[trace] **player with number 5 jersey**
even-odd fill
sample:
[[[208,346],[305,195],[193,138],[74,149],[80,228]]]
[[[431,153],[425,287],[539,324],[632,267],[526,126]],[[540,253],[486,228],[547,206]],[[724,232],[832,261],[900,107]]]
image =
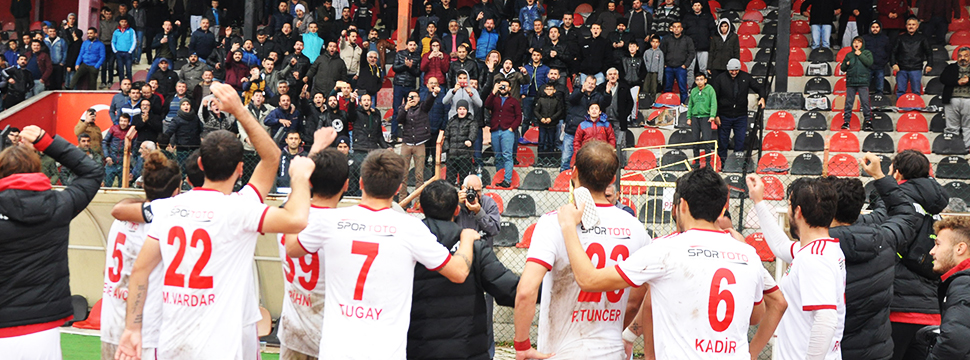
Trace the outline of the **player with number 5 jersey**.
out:
[[[583,251],[576,228],[586,204],[580,204],[580,210],[570,204],[560,207],[558,216],[576,281],[584,291],[610,291],[631,286],[650,285],[656,359],[749,359],[748,329],[750,324],[757,324],[764,313],[763,294],[764,288],[763,267],[756,252],[751,246],[737,241],[729,234],[719,229],[715,223],[722,213],[729,193],[725,182],[709,167],[690,172],[678,179],[672,211],[679,233],[656,240],[613,267],[596,268]]]

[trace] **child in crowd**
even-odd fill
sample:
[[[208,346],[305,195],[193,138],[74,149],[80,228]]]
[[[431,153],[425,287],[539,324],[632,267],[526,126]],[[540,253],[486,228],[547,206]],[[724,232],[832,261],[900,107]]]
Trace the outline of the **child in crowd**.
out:
[[[846,55],[839,68],[846,74],[846,92],[845,109],[843,114],[844,122],[840,128],[847,131],[850,127],[850,122],[855,99],[857,93],[859,96],[864,117],[863,130],[872,131],[872,113],[870,108],[869,93],[869,68],[873,62],[873,56],[871,52],[865,49],[863,37],[856,36],[852,42],[852,50]]]
[[[556,128],[559,123],[565,117],[565,107],[560,98],[564,94],[557,94],[555,83],[549,82],[542,86],[535,103],[534,112],[539,130],[538,156],[537,160],[540,165],[547,164],[554,164],[557,159],[552,156],[556,148]]]
[[[469,111],[470,103],[466,100],[459,100],[457,103],[457,110],[456,115],[451,118],[445,129],[440,131],[444,134],[443,150],[447,151],[447,175],[446,179],[450,184],[455,185],[459,184],[464,177],[470,174],[473,168],[472,159],[472,155],[474,150],[473,146],[476,140],[478,131],[477,123]]]
[[[643,57],[646,74],[645,74],[643,91],[647,94],[647,98],[652,104],[656,97],[658,86],[658,79],[664,79],[664,55],[660,48],[660,38],[655,35],[650,37],[650,48],[644,51]]]
[[[717,128],[716,118],[717,106],[717,98],[713,87],[707,86],[707,78],[705,74],[701,73],[695,75],[695,83],[696,87],[691,90],[688,101],[687,122],[691,129],[694,142],[716,140],[713,130]],[[700,156],[700,151],[705,150],[707,154],[711,154],[714,147],[712,142],[711,144],[695,144],[693,147],[694,157]],[[710,163],[710,157],[707,157],[703,160]],[[699,158],[697,164],[702,163]]]
[[[616,144],[615,134],[612,126],[601,109],[600,104],[594,102],[589,104],[588,109],[588,114],[584,121],[577,128],[574,138],[574,153],[578,153],[582,146],[591,141],[598,140],[607,142],[615,148]]]

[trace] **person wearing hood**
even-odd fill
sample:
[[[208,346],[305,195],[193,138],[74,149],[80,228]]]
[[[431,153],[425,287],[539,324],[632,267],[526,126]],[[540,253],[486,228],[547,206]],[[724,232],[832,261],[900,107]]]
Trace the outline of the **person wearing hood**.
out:
[[[742,151],[749,123],[748,118],[748,97],[750,89],[760,96],[758,105],[764,109],[766,96],[763,86],[754,80],[749,73],[741,71],[741,62],[735,58],[728,61],[726,73],[722,73],[712,80],[711,84],[717,96],[718,109],[715,121],[718,125],[719,142],[718,155],[722,164],[726,159],[729,148],[736,152]],[[733,132],[734,146],[729,144]]]
[[[916,236],[916,226],[922,219],[912,205],[913,200],[907,196],[893,178],[884,174],[878,157],[868,153],[862,167],[871,177],[881,200],[872,202],[875,206],[871,214],[859,216],[866,197],[862,182],[855,178],[837,178],[831,175],[824,181],[830,181],[838,196],[837,211],[828,232],[830,236],[838,239],[846,261],[846,286],[845,290],[846,314],[842,345],[843,358],[850,359],[888,360],[892,358],[893,346],[891,337],[890,306],[893,295],[894,268],[896,256],[891,245]]]
[[[578,152],[586,144],[591,141],[597,140],[609,143],[612,147],[616,147],[616,140],[614,131],[612,126],[608,120],[606,114],[601,111],[600,104],[593,102],[588,105],[588,114],[584,120],[579,126],[576,131],[573,143],[574,152]]]
[[[306,33],[308,25],[314,22],[313,15],[309,12],[307,12],[303,4],[299,4],[295,6],[295,16],[292,21],[294,28],[300,33]]]
[[[111,46],[117,61],[117,71],[120,79],[131,79],[132,75],[132,68],[133,54],[135,53],[138,43],[135,31],[129,26],[127,17],[121,17],[118,22],[118,27],[113,33],[111,41]]]
[[[468,100],[459,100],[457,103],[457,113],[447,123],[446,127],[440,131],[444,136],[443,150],[447,151],[447,159],[448,163],[446,180],[452,185],[459,184],[459,180],[472,173],[473,166],[472,161],[472,155],[474,151],[473,145],[477,137],[478,129],[478,125],[471,113],[469,111],[470,107]]]
[[[830,48],[831,33],[833,24],[835,20],[835,15],[841,14],[840,1],[824,0],[805,0],[802,4],[799,10],[802,15],[809,17],[809,22],[811,26],[812,42],[811,46],[813,50],[821,47]],[[811,7],[811,11],[807,10]]]
[[[555,85],[551,83],[545,83],[539,93],[535,103],[534,114],[539,131],[538,160],[539,164],[546,164],[553,163],[552,159],[549,155],[555,152],[556,138],[556,128],[558,124],[565,116],[565,106],[556,90]]]
[[[687,105],[687,123],[691,127],[693,138],[693,142],[698,142],[715,140],[714,131],[719,124],[717,117],[717,111],[718,107],[717,96],[713,87],[707,85],[708,80],[705,74],[699,72],[695,77],[695,87],[691,90]],[[710,154],[714,147],[713,144],[695,144],[693,147],[694,158],[700,157],[700,151],[705,150],[706,154]],[[702,161],[711,162],[711,157],[709,156],[703,160],[698,158],[697,165],[699,166]]]
[[[717,24],[717,35],[711,37],[708,60],[707,69],[711,76],[711,79],[715,79],[719,75],[727,71],[727,64],[730,59],[740,59],[740,50],[739,39],[737,35],[734,31],[733,26],[728,19],[720,18]]]
[[[684,34],[693,40],[696,53],[694,60],[688,67],[688,73],[687,78],[692,80],[695,67],[702,73],[707,73],[711,40],[718,31],[717,27],[719,26],[709,11],[705,11],[703,4],[701,0],[691,0],[691,11],[684,15],[682,22],[684,27]]]
[[[946,66],[939,79],[944,86],[942,97],[944,107],[946,123],[945,133],[957,135],[962,134],[965,147],[970,148],[970,47],[962,46],[957,51],[957,62]]]
[[[177,116],[172,119],[172,123],[164,133],[170,139],[170,143],[176,147],[176,157],[180,164],[190,154],[197,149],[201,144],[202,123],[197,116],[196,112],[192,111],[192,104],[191,100],[185,99],[180,102]]]
[[[871,52],[865,49],[864,41],[862,37],[858,36],[852,40],[852,49],[844,58],[839,68],[846,74],[846,96],[845,109],[843,114],[844,122],[840,128],[847,131],[850,127],[850,122],[856,94],[860,96],[861,107],[864,116],[863,131],[872,131],[872,114],[869,101],[869,87],[870,74],[869,69],[873,64],[873,56]]]
[[[870,68],[870,88],[874,94],[883,95],[883,90],[885,70],[886,65],[889,61],[889,54],[891,50],[891,41],[882,30],[882,24],[877,20],[870,23],[870,30],[868,34],[862,36],[867,49],[872,53],[873,58],[873,62]]]

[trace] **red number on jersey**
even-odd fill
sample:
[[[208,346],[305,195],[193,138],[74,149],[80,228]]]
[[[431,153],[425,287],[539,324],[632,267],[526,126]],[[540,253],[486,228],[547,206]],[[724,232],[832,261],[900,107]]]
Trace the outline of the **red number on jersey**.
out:
[[[588,246],[586,252],[591,261],[596,257],[594,262],[597,269],[604,268],[606,263],[606,250],[601,244],[593,242]],[[623,245],[619,245],[614,247],[611,253],[610,259],[617,261],[627,258],[629,255],[629,251],[627,247]],[[593,293],[580,291],[577,302],[600,302],[602,298],[602,292]],[[607,298],[609,302],[616,303],[620,301],[624,293],[625,289],[622,289],[607,293]]]
[[[308,274],[309,278],[299,277],[299,282],[302,287],[307,290],[313,290],[318,282],[320,274],[320,264],[319,255],[316,253],[312,253],[299,258],[300,267],[304,273]],[[296,279],[294,258],[286,257],[286,261],[288,266],[288,271],[285,271],[286,281],[292,284]],[[309,264],[305,261],[309,259]]]
[[[358,301],[362,300],[365,282],[370,269],[379,251],[379,244],[375,243],[358,241],[353,241],[352,246],[352,254],[365,255],[366,257],[359,274],[354,293],[354,300]]]
[[[203,229],[196,229],[193,233],[191,244],[192,248],[197,248],[201,240],[202,253],[191,271],[188,286],[189,288],[198,289],[211,289],[213,285],[213,280],[211,276],[201,276],[201,273],[205,267],[211,256],[212,247],[211,240],[207,232]],[[172,246],[177,238],[179,243],[179,247],[171,265],[166,272],[163,284],[178,287],[185,287],[184,275],[176,273],[182,261],[185,254],[187,242],[184,229],[178,226],[170,228],[167,244]]]
[[[114,244],[114,248],[112,253],[112,257],[117,260],[117,267],[111,266],[108,270],[108,274],[110,282],[116,282],[120,281],[121,277],[121,272],[123,268],[123,256],[121,251],[118,247],[124,245],[126,241],[126,234],[119,232]]]
[[[734,275],[729,269],[723,268],[719,268],[715,273],[712,280],[709,301],[709,321],[712,329],[718,332],[722,332],[728,328],[732,322],[735,309],[735,301],[732,293],[728,290],[720,290],[722,280],[726,280],[728,285],[736,284],[736,280]],[[717,314],[718,306],[723,301],[726,307],[725,315],[723,320],[719,320]]]

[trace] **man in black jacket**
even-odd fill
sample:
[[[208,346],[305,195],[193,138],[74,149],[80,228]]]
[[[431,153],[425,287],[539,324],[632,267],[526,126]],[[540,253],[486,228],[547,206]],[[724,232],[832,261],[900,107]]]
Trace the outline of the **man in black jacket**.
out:
[[[675,79],[679,85],[680,100],[684,106],[688,103],[687,67],[695,61],[695,49],[693,39],[683,35],[683,29],[681,21],[674,21],[669,28],[671,32],[670,36],[664,36],[661,42],[660,49],[665,55],[664,59],[665,67],[664,71],[665,77],[664,82],[664,92],[672,92]]]
[[[716,94],[718,107],[715,122],[718,126],[719,141],[718,154],[722,165],[727,157],[728,146],[735,151],[742,151],[748,126],[748,97],[749,89],[753,89],[761,97],[758,102],[759,107],[764,107],[765,103],[763,86],[757,82],[746,72],[740,70],[741,65],[739,59],[729,59],[727,66],[727,72],[719,75],[710,82]],[[734,135],[734,145],[730,147],[728,143],[733,129]]]
[[[432,95],[421,101],[417,90],[412,90],[408,93],[406,103],[396,110],[394,116],[402,127],[402,142],[400,154],[405,160],[405,169],[409,168],[413,159],[414,164],[415,186],[420,186],[424,181],[424,168],[426,160],[425,142],[431,140],[429,114],[440,91],[439,86],[429,89]],[[402,180],[402,184],[398,198],[402,200],[408,196],[408,179],[406,175]]]
[[[569,170],[574,151],[573,142],[575,133],[577,128],[585,119],[589,104],[595,103],[604,108],[609,106],[612,101],[612,96],[608,94],[596,91],[596,79],[593,77],[587,77],[583,82],[581,88],[576,89],[566,100],[567,112],[564,122],[560,171]]]
[[[870,93],[883,95],[884,76],[884,72],[892,47],[888,36],[882,33],[882,25],[877,19],[870,24],[870,32],[863,36],[864,43],[867,50],[871,51],[873,58],[873,63],[870,67]]]
[[[474,245],[474,255],[467,281],[461,284],[453,284],[446,278],[421,266],[415,266],[414,285],[407,350],[407,359],[490,359],[488,332],[486,321],[488,307],[483,292],[492,296],[499,305],[511,307],[514,303],[519,277],[503,265],[489,246],[483,241],[476,241]],[[422,221],[437,238],[439,243],[450,249],[457,249],[463,228],[451,220],[458,210],[458,191],[445,180],[438,180],[429,184],[420,195],[420,202],[426,218]]]
[[[580,74],[581,82],[585,81],[586,77],[591,76],[595,77],[597,85],[601,84],[606,81],[604,71],[612,62],[611,58],[612,52],[612,48],[611,44],[605,37],[601,36],[601,26],[598,24],[593,24],[590,29],[592,37],[580,41],[580,61],[578,71]]]
[[[840,1],[822,0],[805,0],[802,4],[799,10],[803,16],[809,16],[809,21],[811,26],[812,42],[811,46],[813,50],[820,47],[830,48],[830,42],[833,23],[835,19],[835,15],[841,14]]]
[[[893,348],[891,339],[890,306],[892,299],[892,285],[894,278],[894,265],[896,257],[889,245],[915,236],[916,225],[922,220],[912,205],[912,200],[903,193],[893,178],[884,175],[878,157],[867,153],[864,170],[875,179],[874,184],[885,206],[880,206],[871,213],[860,217],[860,212],[865,202],[865,191],[860,179],[827,177],[838,196],[837,212],[829,231],[830,236],[838,239],[846,260],[846,288],[845,292],[846,314],[842,344],[842,355],[847,359],[889,360],[892,356]]]
[[[970,357],[970,344],[967,340],[970,335],[970,270],[970,219],[963,217],[949,217],[933,225],[937,235],[936,246],[931,250],[934,260],[934,272],[942,274],[942,281],[938,290],[942,315],[939,338],[926,359],[930,360],[963,359]]]
[[[899,35],[890,53],[890,63],[893,67],[893,71],[897,71],[896,80],[897,88],[896,92],[897,98],[902,96],[909,87],[912,93],[919,95],[922,93],[921,86],[921,80],[925,61],[926,65],[925,70],[928,74],[932,69],[932,52],[927,37],[917,31],[919,27],[919,21],[913,16],[906,21],[906,32]]]
[[[695,58],[687,68],[688,72],[687,79],[694,79],[695,63],[701,73],[707,73],[708,53],[711,41],[711,36],[716,34],[716,22],[710,12],[704,12],[702,0],[692,0],[692,11],[684,15],[683,20],[684,34],[693,40],[696,53]]]
[[[405,98],[411,90],[417,89],[416,79],[421,75],[420,67],[421,61],[421,55],[418,51],[416,40],[407,40],[406,49],[398,51],[393,62],[392,68],[395,73],[393,80],[393,96],[392,109],[396,109],[403,104]],[[397,114],[395,112],[392,122],[390,131],[392,136],[392,142],[397,140],[399,131],[398,127]]]
[[[68,263],[68,249],[69,231],[72,219],[85,209],[97,192],[104,177],[104,168],[61,137],[52,137],[36,126],[31,125],[24,128],[20,135],[21,144],[0,152],[0,162],[5,164],[0,171],[0,232],[6,234],[0,244],[0,263],[4,264],[0,274],[0,288],[12,290],[0,292],[0,334],[13,333],[14,336],[0,338],[6,358],[61,358],[61,353],[58,327],[71,319],[74,312],[72,307]],[[79,176],[64,191],[52,191],[49,180],[41,171],[41,160],[35,149],[41,151]],[[23,338],[41,340],[26,342]]]

